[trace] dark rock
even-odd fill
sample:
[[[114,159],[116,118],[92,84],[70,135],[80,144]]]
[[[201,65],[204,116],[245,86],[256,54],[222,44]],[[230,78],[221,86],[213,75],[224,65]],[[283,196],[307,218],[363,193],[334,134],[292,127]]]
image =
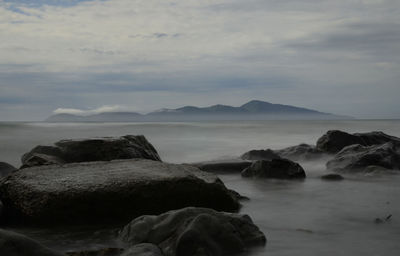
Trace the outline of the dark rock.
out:
[[[1,200],[0,201],[0,224],[2,222],[2,218],[3,208],[3,204]]]
[[[280,150],[275,150],[275,153],[279,155],[280,157],[292,160],[314,160],[320,158],[324,156],[324,152],[318,149],[314,146],[306,144],[298,144],[300,145],[285,148]]]
[[[4,162],[0,162],[0,178],[3,177],[7,176],[10,173],[18,169],[15,168],[15,167],[9,164]]]
[[[270,161],[264,160],[260,160],[255,162],[249,167],[242,171],[242,177],[257,177],[266,178],[289,179],[301,179],[306,177],[304,169],[297,163],[291,161],[287,159],[274,159]]]
[[[131,247],[122,254],[121,256],[164,256],[159,247],[153,244],[147,243],[140,243],[142,244],[137,244]]]
[[[337,154],[335,156],[333,159],[327,162],[327,168],[331,170],[338,171],[360,171],[367,172],[371,171],[371,168],[375,169],[377,168],[382,169],[382,168],[390,170],[399,170],[400,166],[400,144],[390,142],[380,145],[371,146],[353,145],[346,147]]]
[[[103,248],[105,249],[87,251],[75,252],[66,252],[67,256],[120,256],[123,252],[124,250],[121,248]]]
[[[272,150],[270,149],[262,150],[262,149],[260,150],[251,150],[245,153],[241,156],[242,159],[247,160],[266,160],[279,159],[280,157],[279,155]]]
[[[58,164],[79,162],[100,161],[109,161],[117,159],[126,159],[141,158],[159,161],[161,160],[155,148],[147,141],[145,137],[141,135],[137,136],[129,135],[119,137],[108,137],[87,139],[75,140],[62,140],[55,143],[55,146],[38,146],[22,156],[23,168],[41,165]]]
[[[32,152],[26,153],[24,158],[23,165],[22,164],[21,169],[31,167],[45,165],[60,164],[64,164],[65,162],[64,160],[56,156],[43,154]]]
[[[321,175],[321,179],[325,180],[334,181],[339,181],[344,179],[344,177],[339,174],[327,174],[322,176]]]
[[[203,171],[215,173],[239,173],[244,169],[250,166],[252,162],[239,160],[238,161],[232,160],[229,161],[216,161],[206,162],[196,163],[192,164],[192,165],[197,167]]]
[[[242,195],[238,192],[230,189],[228,189],[230,193],[235,199],[239,201],[244,200],[246,201],[251,200],[247,197]]]
[[[230,211],[237,211],[240,205],[220,180],[213,174],[204,172],[195,167],[187,165],[171,164],[142,159],[133,159],[131,160],[116,160],[108,162],[92,162],[57,165],[40,166],[22,169],[6,177],[0,184],[0,192],[5,209],[6,217],[10,220],[46,224],[81,223],[116,221],[125,221],[144,214],[158,214],[170,210],[190,206],[209,207],[217,210]]]
[[[183,209],[172,211],[156,216],[142,216],[135,219],[121,230],[120,236],[124,241],[131,245],[139,244],[145,242],[149,242],[157,245],[161,249],[165,256],[174,256],[205,255],[212,256],[233,255],[242,252],[251,247],[265,245],[266,239],[264,235],[253,223],[249,216],[219,212],[210,209],[189,207]]]
[[[53,251],[49,249],[35,241],[23,235],[13,232],[0,229],[0,255],[9,256],[62,256],[62,254]]]
[[[357,133],[351,134],[342,131],[336,130],[331,130],[318,139],[317,144],[317,149],[321,150],[328,153],[337,153],[345,147],[350,145],[357,144],[365,146],[369,146],[383,144],[389,142],[400,142],[400,138],[388,135],[382,132]]]

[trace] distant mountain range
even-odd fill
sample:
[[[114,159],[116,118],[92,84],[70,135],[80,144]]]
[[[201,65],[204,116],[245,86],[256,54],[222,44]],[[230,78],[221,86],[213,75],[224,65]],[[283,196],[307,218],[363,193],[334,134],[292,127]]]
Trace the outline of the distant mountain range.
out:
[[[62,113],[51,116],[44,121],[49,122],[114,122],[169,121],[186,121],[241,120],[318,120],[341,119],[352,119],[351,117],[345,116],[341,116],[309,109],[287,105],[277,104],[255,100],[253,100],[239,107],[235,107],[226,105],[215,105],[208,107],[203,107],[187,106],[175,109],[163,109],[145,114],[141,114],[133,112],[107,112],[85,116]]]

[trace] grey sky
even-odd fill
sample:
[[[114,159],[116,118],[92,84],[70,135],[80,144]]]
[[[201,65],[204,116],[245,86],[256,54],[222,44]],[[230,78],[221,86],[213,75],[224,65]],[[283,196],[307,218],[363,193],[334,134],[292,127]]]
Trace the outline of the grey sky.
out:
[[[272,0],[156,1],[116,0],[110,1],[44,0],[40,1],[0,1],[0,120],[42,120],[55,111],[73,112],[111,110],[128,110],[145,112],[164,107],[172,108],[189,104],[202,106],[220,103],[238,106],[251,99],[255,99],[316,109],[316,110],[365,118],[400,118],[400,106],[398,99],[400,92],[400,0]]]

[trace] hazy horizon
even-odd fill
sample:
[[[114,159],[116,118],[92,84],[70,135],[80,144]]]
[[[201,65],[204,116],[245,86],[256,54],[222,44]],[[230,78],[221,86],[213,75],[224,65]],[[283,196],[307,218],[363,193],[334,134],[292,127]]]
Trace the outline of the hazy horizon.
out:
[[[0,6],[0,120],[41,121],[58,109],[71,109],[84,112],[107,110],[145,113],[162,108],[175,108],[187,105],[206,106],[217,104],[236,106],[255,99],[281,104],[297,106],[333,114],[372,119],[400,119],[398,96],[400,92],[400,2],[393,0],[330,1],[326,0],[252,0],[248,1],[230,0],[196,1],[64,0],[2,0]]]

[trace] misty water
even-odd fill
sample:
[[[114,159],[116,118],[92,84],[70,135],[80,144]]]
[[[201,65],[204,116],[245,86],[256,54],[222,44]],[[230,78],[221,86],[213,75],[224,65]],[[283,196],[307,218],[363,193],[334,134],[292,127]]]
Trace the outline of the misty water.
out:
[[[254,250],[249,255],[400,255],[400,174],[344,174],[345,180],[337,182],[321,181],[320,176],[327,173],[324,160],[309,162],[300,162],[306,171],[307,177],[304,181],[292,181],[257,179],[244,179],[238,174],[225,174],[220,176],[227,186],[250,198],[250,201],[244,201],[240,213],[248,214],[266,235],[268,240],[266,247]],[[0,123],[0,160],[19,167],[21,155],[37,145],[50,144],[61,139],[100,136],[117,136],[129,134],[143,134],[154,145],[164,162],[187,163],[236,157],[249,150],[270,148],[277,149],[302,143],[315,144],[316,140],[329,129],[337,129],[352,132],[382,131],[389,134],[400,137],[400,121],[388,120],[353,120],[349,121],[252,121],[230,122],[155,123],[67,123],[63,124],[39,123]],[[117,231],[101,227],[68,229],[61,228],[53,229],[25,228],[18,227],[13,229],[35,238],[52,248],[62,251],[94,249],[111,246],[118,246],[118,241],[112,239]],[[380,224],[375,223],[375,218],[384,218],[391,214],[392,218],[388,221]]]

